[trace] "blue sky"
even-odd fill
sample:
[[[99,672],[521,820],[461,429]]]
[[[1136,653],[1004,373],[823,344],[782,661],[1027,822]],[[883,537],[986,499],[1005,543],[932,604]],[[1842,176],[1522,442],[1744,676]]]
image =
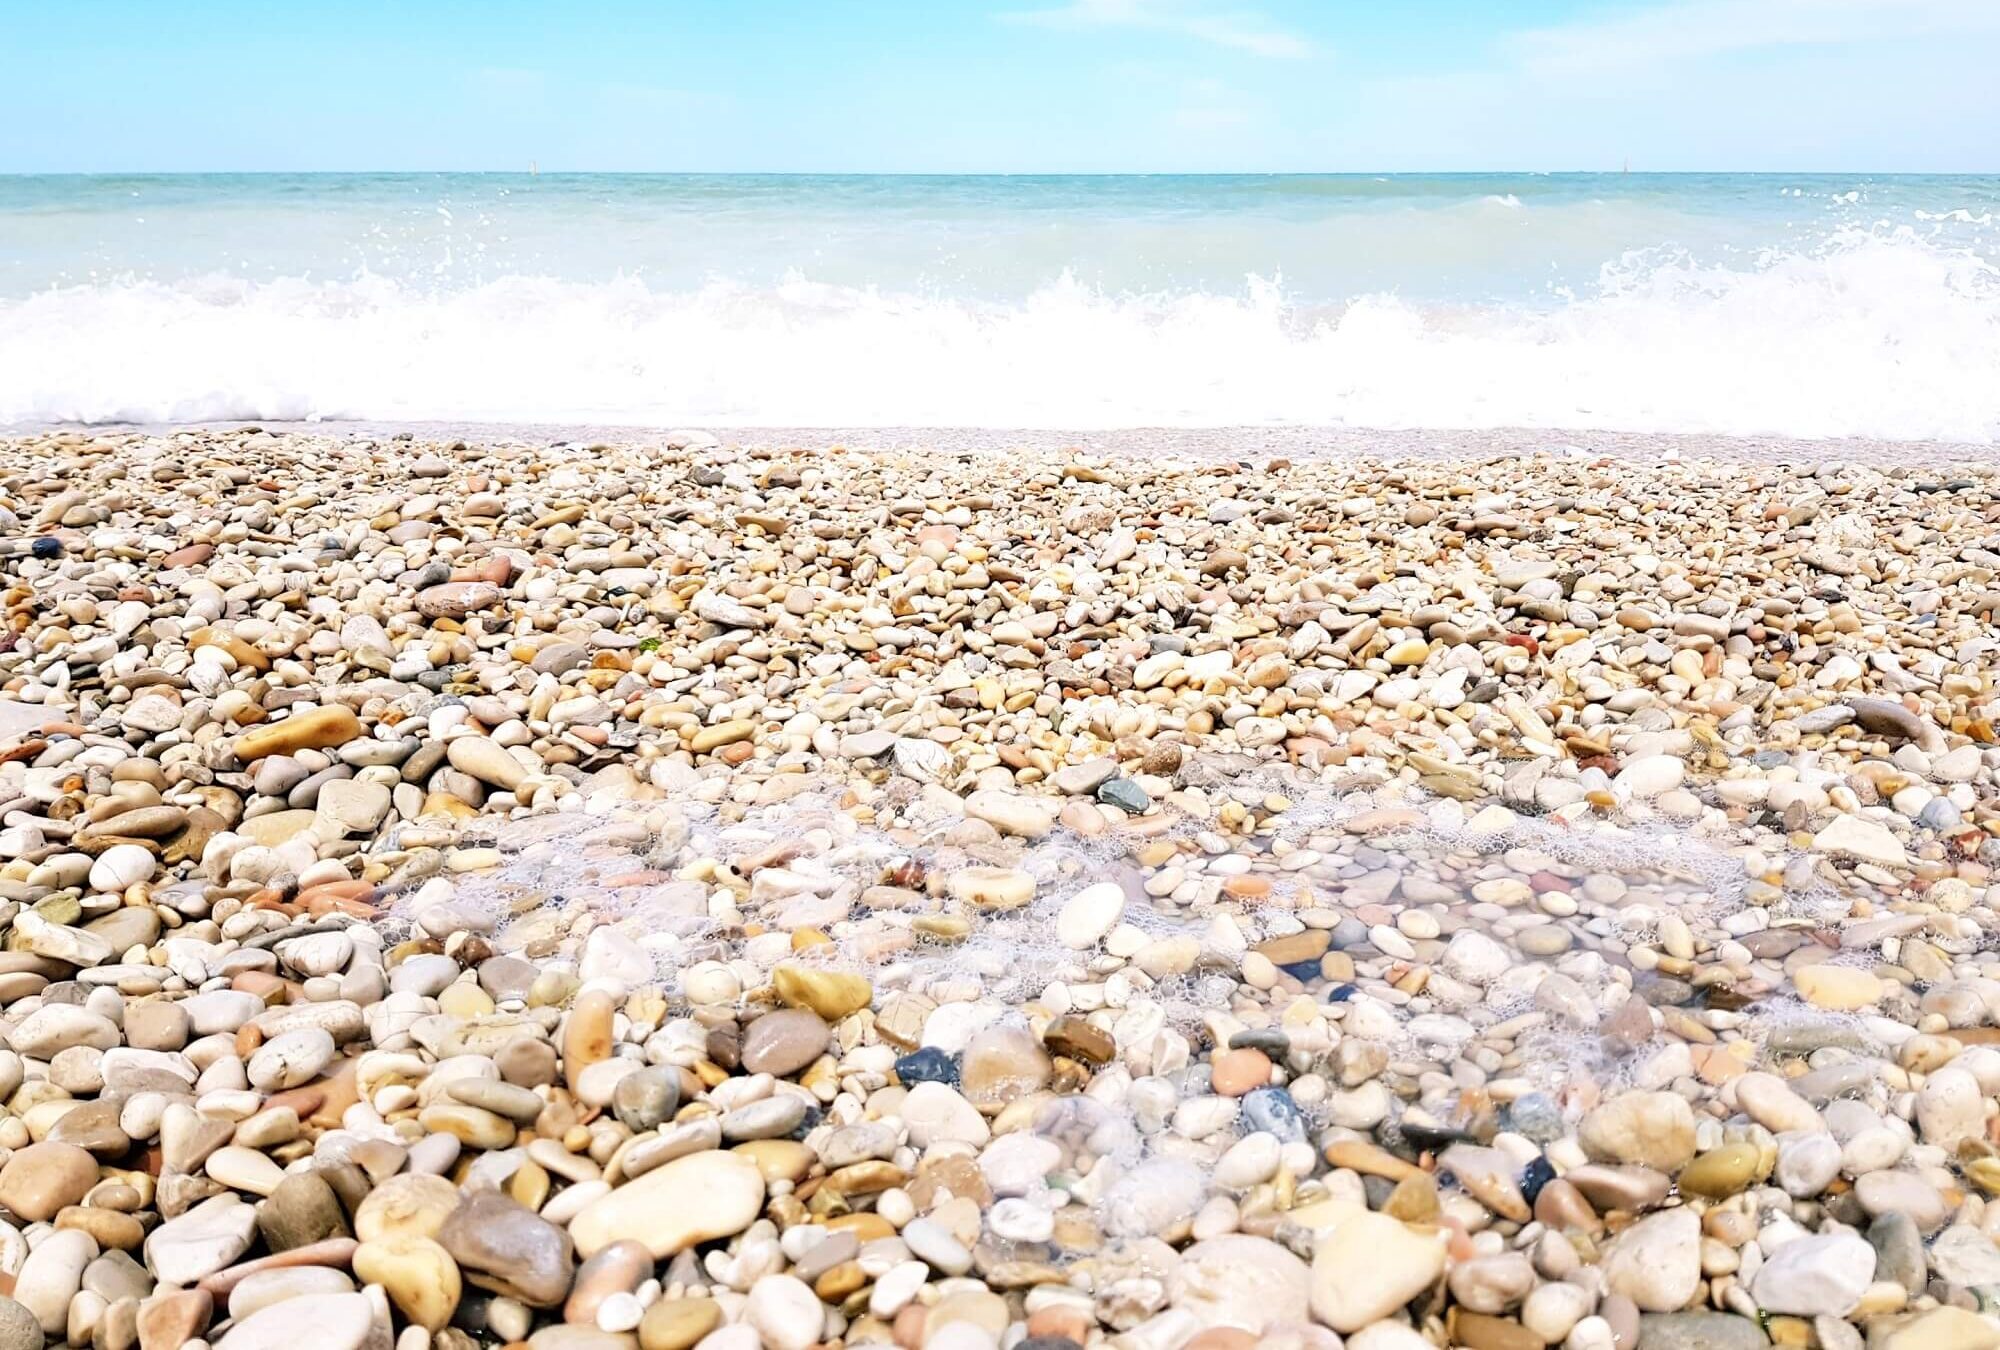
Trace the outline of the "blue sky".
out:
[[[386,3],[381,0],[0,0],[0,171],[463,169],[946,172],[1591,169],[2000,170],[2000,0],[1185,0],[1022,0],[841,3],[836,0],[495,0]]]

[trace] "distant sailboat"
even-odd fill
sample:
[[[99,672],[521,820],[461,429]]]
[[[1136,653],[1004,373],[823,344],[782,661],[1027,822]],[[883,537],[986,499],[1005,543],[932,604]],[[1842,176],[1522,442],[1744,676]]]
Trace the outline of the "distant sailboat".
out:
[[[538,161],[531,160],[530,171],[530,176],[538,176]]]

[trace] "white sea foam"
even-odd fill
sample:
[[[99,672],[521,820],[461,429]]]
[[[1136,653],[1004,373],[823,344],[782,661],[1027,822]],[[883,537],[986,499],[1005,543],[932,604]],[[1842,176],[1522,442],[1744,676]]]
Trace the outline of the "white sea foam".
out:
[[[716,280],[696,289],[517,276],[435,288],[385,277],[94,281],[0,301],[0,423],[340,419],[550,423],[1071,428],[1310,425],[1459,429],[1501,427],[1993,441],[2000,425],[2000,270],[1977,252],[1941,246],[1904,229],[1845,233],[1803,252],[1771,251],[1731,266],[1637,252],[1605,266],[1595,285],[1539,303],[1434,306],[1379,292],[1332,305],[1293,300],[1281,282],[1251,278],[1239,292],[1105,293],[1061,274],[1019,300],[995,300],[787,280],[770,287]]]

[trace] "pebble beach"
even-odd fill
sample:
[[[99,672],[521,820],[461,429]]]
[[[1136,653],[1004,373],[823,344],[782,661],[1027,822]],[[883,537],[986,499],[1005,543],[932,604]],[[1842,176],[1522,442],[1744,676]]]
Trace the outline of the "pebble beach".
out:
[[[1256,453],[740,443],[697,431],[610,439],[250,428],[37,432],[0,445],[0,1349],[509,1350],[1241,1350],[1993,1350],[2000,1345],[2000,661],[2000,469],[1956,457],[1606,453],[1583,444],[1496,454]]]

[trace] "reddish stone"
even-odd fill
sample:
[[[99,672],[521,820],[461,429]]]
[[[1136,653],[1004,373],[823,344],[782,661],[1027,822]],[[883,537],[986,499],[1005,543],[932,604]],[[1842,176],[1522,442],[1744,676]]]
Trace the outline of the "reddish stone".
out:
[[[162,569],[167,570],[197,566],[208,561],[214,551],[214,545],[207,543],[198,543],[183,547],[168,554],[163,558],[160,565]]]

